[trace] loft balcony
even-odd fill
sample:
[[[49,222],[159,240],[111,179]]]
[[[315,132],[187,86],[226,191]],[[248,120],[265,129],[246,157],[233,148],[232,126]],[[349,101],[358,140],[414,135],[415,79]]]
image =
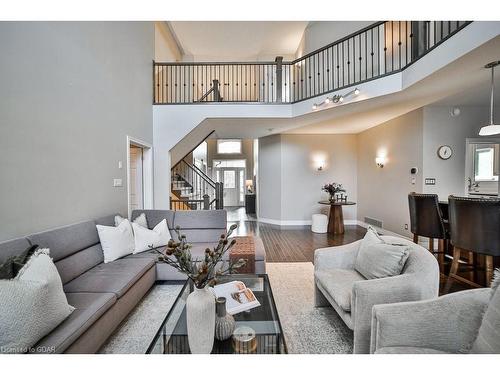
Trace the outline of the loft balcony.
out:
[[[154,83],[153,90],[154,104],[160,105],[177,104],[229,103],[292,104],[389,75],[402,71],[471,23],[467,21],[383,21],[374,24],[308,54],[291,61],[285,61],[279,56],[272,62],[183,62],[177,63],[153,62]]]

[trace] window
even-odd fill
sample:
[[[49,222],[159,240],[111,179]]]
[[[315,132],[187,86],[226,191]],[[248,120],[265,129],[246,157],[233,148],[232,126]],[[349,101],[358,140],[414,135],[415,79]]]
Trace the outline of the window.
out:
[[[228,188],[229,189],[234,188],[236,187],[236,183],[235,172],[234,170],[224,170],[224,188]]]
[[[475,149],[474,172],[474,177],[475,181],[498,181],[498,173],[495,169],[495,147],[479,147]]]
[[[240,154],[241,152],[241,140],[234,139],[230,140],[231,139],[228,139],[224,140],[217,140],[217,153],[222,154]]]

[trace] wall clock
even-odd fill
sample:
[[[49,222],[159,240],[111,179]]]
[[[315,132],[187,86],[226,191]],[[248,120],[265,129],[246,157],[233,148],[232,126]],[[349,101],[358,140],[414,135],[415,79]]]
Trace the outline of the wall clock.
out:
[[[439,147],[437,153],[439,157],[443,160],[447,160],[451,157],[453,153],[452,148],[448,145],[443,145]]]

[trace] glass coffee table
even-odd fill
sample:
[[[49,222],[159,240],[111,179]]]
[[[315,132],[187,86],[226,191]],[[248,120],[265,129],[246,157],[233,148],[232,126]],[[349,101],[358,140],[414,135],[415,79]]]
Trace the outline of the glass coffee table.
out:
[[[212,354],[286,354],[287,350],[283,332],[267,275],[238,274],[221,277],[218,283],[223,283],[236,280],[244,282],[247,287],[252,290],[261,305],[251,310],[235,314],[236,327],[248,327],[256,333],[251,345],[240,346],[234,343],[231,337],[223,342],[215,339]],[[193,289],[192,282],[187,281],[184,285],[177,298],[151,343],[146,354],[190,354],[187,334],[186,315],[186,299]]]

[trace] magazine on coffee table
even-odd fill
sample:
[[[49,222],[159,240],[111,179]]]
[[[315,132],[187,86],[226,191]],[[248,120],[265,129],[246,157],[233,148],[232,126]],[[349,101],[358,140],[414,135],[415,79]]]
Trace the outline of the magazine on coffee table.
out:
[[[226,297],[226,309],[229,314],[234,315],[243,311],[246,311],[261,305],[251,290],[241,281],[234,281],[218,285],[212,288],[216,297]]]

